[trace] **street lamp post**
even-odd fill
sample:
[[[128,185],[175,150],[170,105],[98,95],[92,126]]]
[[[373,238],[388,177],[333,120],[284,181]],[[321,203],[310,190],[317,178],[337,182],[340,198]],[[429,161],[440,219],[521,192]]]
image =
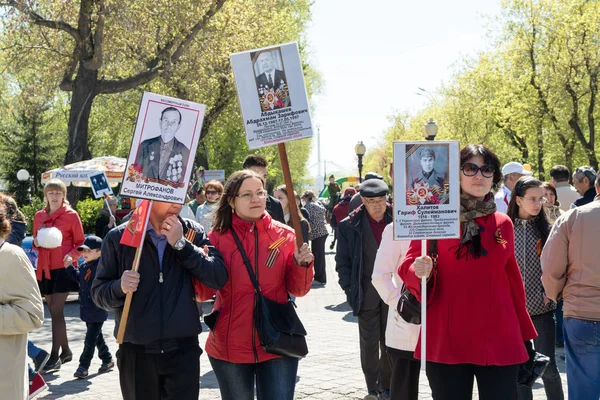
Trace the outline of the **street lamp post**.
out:
[[[359,141],[357,145],[355,147],[355,152],[358,158],[358,165],[359,179],[359,183],[362,183],[362,166],[363,168],[362,159],[363,157],[366,152],[366,148],[362,141]]]
[[[26,182],[30,179],[30,175],[28,171],[26,169],[22,169],[17,172],[16,176],[20,183],[20,191],[19,189],[20,194],[19,205],[23,205],[27,202],[28,198],[27,194],[28,190],[27,184]]]
[[[429,141],[433,141],[434,140],[438,130],[438,126],[434,120],[433,118],[430,118],[426,124],[424,126],[424,135],[425,139]]]

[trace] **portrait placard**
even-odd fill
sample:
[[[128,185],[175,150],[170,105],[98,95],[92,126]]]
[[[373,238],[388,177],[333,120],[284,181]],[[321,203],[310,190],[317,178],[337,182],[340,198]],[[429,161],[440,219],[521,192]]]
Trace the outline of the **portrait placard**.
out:
[[[145,92],[142,98],[137,121],[123,181],[121,186],[120,195],[138,198],[183,204],[185,200],[186,191],[192,170],[206,106],[205,105],[161,95]]]
[[[458,238],[460,234],[459,212],[460,208],[459,158],[459,141],[436,142],[394,142],[393,147],[394,171],[394,240],[416,240]]]
[[[238,53],[230,55],[249,148],[254,149],[274,144],[305,138],[312,137],[312,126],[302,67],[297,42]]]
[[[108,180],[104,171],[89,175],[90,184],[93,192],[94,197],[97,199],[102,197],[106,194],[112,196],[113,194],[112,190],[108,182]]]

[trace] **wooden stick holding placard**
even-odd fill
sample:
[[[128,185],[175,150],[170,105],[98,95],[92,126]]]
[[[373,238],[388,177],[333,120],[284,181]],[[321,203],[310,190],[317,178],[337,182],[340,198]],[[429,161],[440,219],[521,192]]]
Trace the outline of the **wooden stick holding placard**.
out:
[[[279,143],[278,147],[280,158],[287,194],[292,225],[295,231],[297,248],[300,249],[305,239],[308,240],[308,238],[303,238],[303,236],[298,211],[298,207],[296,201],[290,172],[288,159],[286,151],[285,143]]]
[[[127,292],[125,302],[119,324],[119,327],[116,340],[118,344],[122,344],[124,339],[129,312],[131,305],[132,299],[134,292]],[[153,201],[150,201],[149,207],[146,219],[143,226],[144,227],[140,244],[136,249],[134,259],[131,270],[138,272],[145,237],[147,224],[149,223],[149,217],[151,212]]]
[[[421,355],[421,371],[426,371],[426,357],[427,335],[427,315],[426,311],[427,307],[427,278],[422,276],[421,281]],[[427,240],[421,240],[422,249],[421,254],[423,257],[427,256]],[[433,274],[433,271],[430,273]]]

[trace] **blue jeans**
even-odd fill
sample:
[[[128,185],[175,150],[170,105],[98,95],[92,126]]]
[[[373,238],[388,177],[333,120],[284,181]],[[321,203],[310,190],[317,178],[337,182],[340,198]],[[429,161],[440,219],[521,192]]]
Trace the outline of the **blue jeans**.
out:
[[[38,355],[41,350],[41,349],[37,347],[34,343],[28,340],[27,351],[28,356],[33,360]]]
[[[584,400],[598,400],[600,397],[600,322],[583,320],[567,317],[564,321],[565,348],[567,356],[567,361],[566,365],[568,385],[569,399]]]
[[[232,363],[208,356],[218,381],[222,400],[254,400],[254,382],[256,381],[257,400],[293,400],[298,366],[298,358],[283,357],[259,363],[245,364]]]
[[[555,313],[556,327],[556,342],[559,343],[564,344],[563,325],[563,300],[561,299],[557,304],[557,306],[554,312]]]

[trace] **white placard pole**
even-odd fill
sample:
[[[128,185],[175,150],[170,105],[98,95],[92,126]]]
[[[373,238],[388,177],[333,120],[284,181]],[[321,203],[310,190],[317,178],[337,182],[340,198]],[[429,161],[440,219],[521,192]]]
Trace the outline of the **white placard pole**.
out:
[[[421,280],[421,370],[426,372],[426,312],[427,290],[427,277],[422,277]],[[421,240],[422,248],[422,255],[423,257],[427,256],[427,240]]]

